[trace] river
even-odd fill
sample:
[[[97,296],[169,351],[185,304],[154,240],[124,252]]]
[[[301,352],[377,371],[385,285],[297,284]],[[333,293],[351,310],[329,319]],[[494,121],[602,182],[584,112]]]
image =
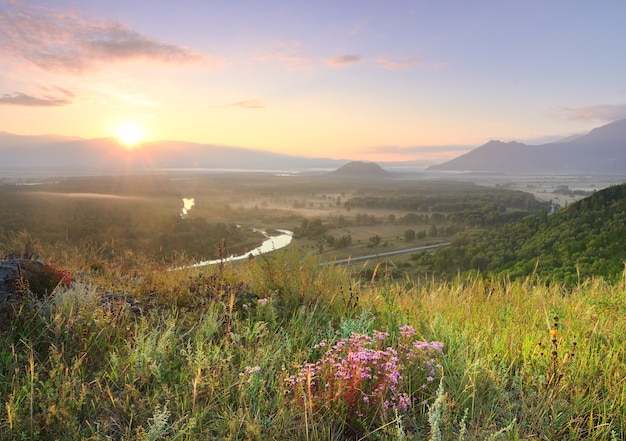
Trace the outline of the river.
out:
[[[293,238],[293,232],[288,230],[276,229],[280,234],[269,236],[266,234],[264,230],[256,230],[262,232],[267,236],[260,246],[242,255],[232,255],[226,258],[203,261],[199,262],[188,267],[189,268],[193,268],[217,264],[227,262],[246,259],[252,256],[256,256],[283,248],[290,244]]]

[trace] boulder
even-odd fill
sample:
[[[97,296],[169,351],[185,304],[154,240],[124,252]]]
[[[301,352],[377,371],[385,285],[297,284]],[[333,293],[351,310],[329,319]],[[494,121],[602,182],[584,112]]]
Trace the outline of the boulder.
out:
[[[7,259],[5,260],[0,260],[0,305],[4,305],[12,299],[17,301],[16,296],[25,292],[29,292],[39,298],[45,298],[50,295],[59,284],[69,284],[71,280],[67,272],[53,267],[38,260],[22,259]]]

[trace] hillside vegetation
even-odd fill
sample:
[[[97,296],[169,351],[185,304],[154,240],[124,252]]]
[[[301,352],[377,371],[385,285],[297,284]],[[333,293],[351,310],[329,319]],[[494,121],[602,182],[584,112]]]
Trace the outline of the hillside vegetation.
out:
[[[453,247],[436,252],[433,266],[435,270],[454,274],[458,271],[476,270],[490,275],[505,276],[511,278],[524,278],[533,274],[570,285],[594,276],[602,276],[610,280],[618,280],[622,277],[626,258],[626,184],[622,184],[599,191],[553,214],[530,215],[520,221],[505,223],[498,229],[465,232],[453,238]]]
[[[57,255],[55,250],[41,250],[76,275],[73,286],[4,307],[0,337],[0,422],[0,439],[115,439],[119,440],[272,439],[320,440],[369,439],[391,440],[414,439],[625,439],[624,413],[626,409],[625,285],[588,278],[572,289],[530,278],[513,282],[480,279],[420,285],[405,282],[359,282],[344,267],[322,266],[316,258],[282,250],[267,258],[200,269],[164,271],[135,254],[131,261],[85,269],[86,255]],[[101,292],[131,294],[142,305],[140,314],[122,300],[103,303]]]
[[[370,204],[414,204],[384,221],[406,230],[410,218],[461,231],[445,251],[417,256],[415,265],[430,265],[448,278],[394,276],[394,266],[378,260],[365,279],[358,268],[322,264],[324,254],[305,253],[295,246],[253,259],[200,268],[183,268],[189,258],[176,252],[167,258],[119,233],[122,227],[144,233],[148,244],[165,219],[179,220],[180,193],[144,200],[136,192],[125,193],[130,199],[109,198],[96,204],[87,198],[29,193],[29,199],[12,190],[2,194],[3,229],[0,255],[35,255],[58,270],[48,272],[65,278],[56,287],[34,282],[26,271],[11,285],[15,291],[0,303],[0,439],[87,440],[195,440],[199,439],[274,440],[533,440],[626,439],[626,384],[626,273],[623,269],[625,186],[608,188],[557,213],[537,212],[543,206],[525,193],[465,187],[466,197],[454,195],[454,185],[441,186],[436,197],[406,195],[414,184],[406,183],[400,194],[390,186],[343,196],[362,211]],[[323,198],[309,192],[320,203],[337,207],[337,194],[328,190]],[[194,235],[193,224],[215,226],[201,217],[180,224]],[[327,221],[295,218],[303,226],[328,227]],[[378,223],[383,217],[374,210],[366,218]],[[364,219],[365,213],[356,213],[348,222]],[[240,185],[258,187],[252,179]],[[220,214],[238,212],[226,206]],[[208,204],[198,212],[212,211]],[[70,240],[81,230],[81,239]]]
[[[29,256],[38,254],[37,244],[66,249],[74,247],[84,250],[91,249],[89,263],[98,259],[116,259],[125,253],[139,252],[161,263],[171,263],[179,256],[184,254],[188,259],[198,261],[214,257],[219,244],[223,239],[228,242],[231,251],[251,249],[259,245],[265,237],[260,233],[223,222],[211,222],[202,217],[192,217],[185,219],[181,218],[182,196],[167,180],[153,177],[126,177],[118,180],[107,178],[72,179],[48,185],[39,185],[36,189],[11,186],[0,186],[0,241],[7,243],[13,237],[25,233],[32,239],[27,249],[12,250]]]

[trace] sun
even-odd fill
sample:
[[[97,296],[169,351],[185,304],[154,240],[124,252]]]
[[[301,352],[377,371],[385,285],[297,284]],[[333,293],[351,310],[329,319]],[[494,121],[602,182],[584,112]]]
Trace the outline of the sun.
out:
[[[131,122],[127,122],[120,125],[115,129],[114,134],[117,139],[128,149],[131,150],[137,148],[140,142],[144,140],[144,136],[141,127],[136,124]]]

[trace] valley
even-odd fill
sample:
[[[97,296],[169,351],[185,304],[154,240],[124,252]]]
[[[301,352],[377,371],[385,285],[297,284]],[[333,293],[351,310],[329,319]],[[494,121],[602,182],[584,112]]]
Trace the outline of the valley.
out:
[[[253,229],[286,229],[295,233],[289,247],[303,254],[312,254],[327,262],[348,259],[356,272],[385,263],[399,276],[422,277],[434,273],[432,259],[416,253],[389,254],[397,251],[448,243],[459,233],[480,228],[492,228],[505,222],[544,210],[550,213],[618,182],[619,178],[587,176],[548,176],[429,173],[382,176],[374,179],[364,175],[287,174],[227,172],[202,174],[163,171],[159,173],[122,176],[29,176],[0,185],[0,203],[5,214],[0,222],[5,244],[10,244],[18,234],[27,234],[34,243],[52,245],[58,248],[90,247],[98,259],[106,260],[125,252],[139,253],[167,265],[186,265],[219,258],[219,248],[223,239],[229,254],[243,254],[260,245],[264,237]],[[194,201],[185,217],[181,216],[184,200]],[[5,245],[4,254],[20,252]],[[379,256],[373,259],[358,259],[363,256]]]
[[[418,440],[439,429],[450,439],[477,439],[505,434],[513,439],[621,439],[624,434],[624,314],[623,247],[626,187],[586,178],[424,175],[380,179],[247,173],[162,174],[58,177],[0,185],[0,254],[12,259],[32,258],[46,262],[49,273],[64,282],[43,284],[27,269],[0,306],[0,329],[4,407],[0,408],[0,437],[8,439],[86,439],[156,439],[155,417],[167,424],[167,432],[181,439],[306,439],[310,436],[352,439],[355,432],[365,439],[398,440],[395,432],[381,432],[392,422]],[[369,391],[378,386],[365,379],[356,389],[342,386],[320,348],[329,344],[331,351],[353,351],[373,336],[400,353],[409,337],[416,348],[437,348],[434,352],[402,354],[398,368],[375,378],[392,378],[401,372],[398,389],[416,402],[395,416],[381,415],[384,400],[399,399],[387,388],[384,396]],[[345,418],[346,398],[331,399],[328,410],[317,404],[328,401],[323,388],[310,390],[311,410],[301,408],[297,379],[308,362],[323,366],[327,385],[342,391],[359,390],[359,417]],[[259,227],[271,235],[282,229],[293,231],[293,239],[284,249],[229,262],[227,256],[247,253],[264,242]],[[215,266],[196,266],[197,261],[217,259]],[[382,356],[387,353],[368,346],[364,349]]]

